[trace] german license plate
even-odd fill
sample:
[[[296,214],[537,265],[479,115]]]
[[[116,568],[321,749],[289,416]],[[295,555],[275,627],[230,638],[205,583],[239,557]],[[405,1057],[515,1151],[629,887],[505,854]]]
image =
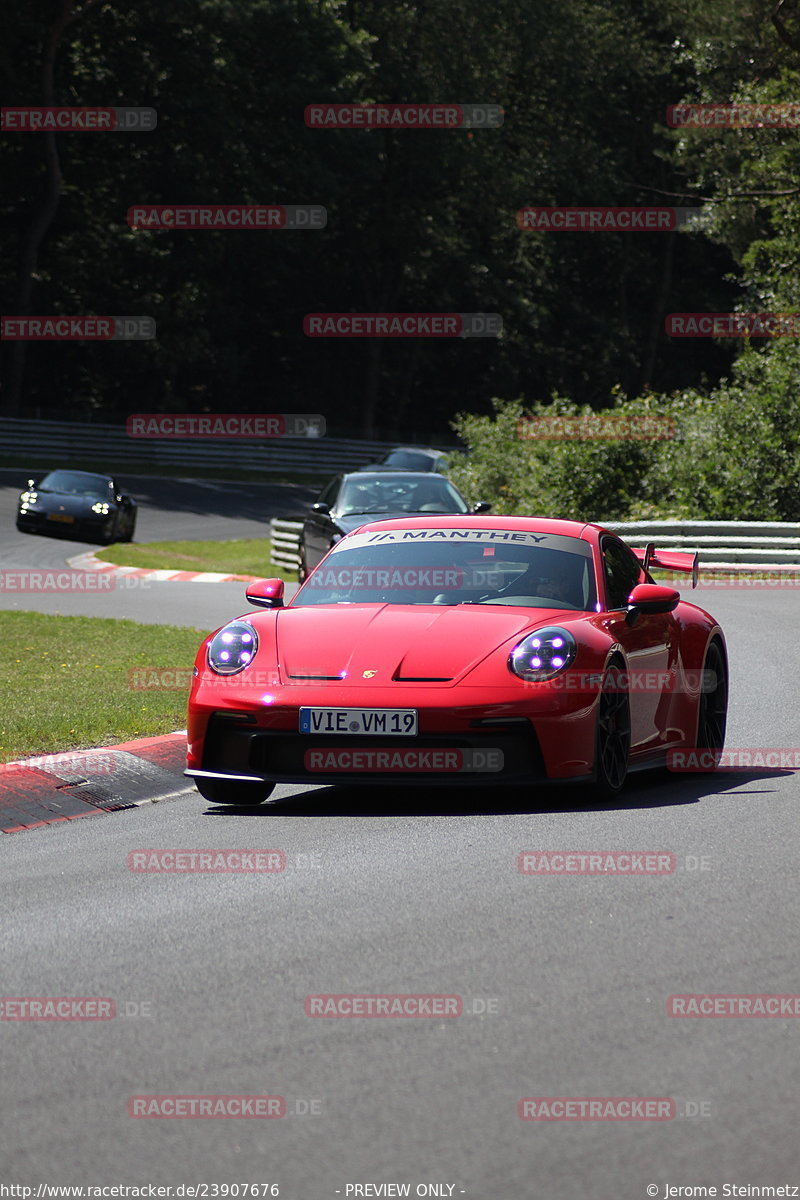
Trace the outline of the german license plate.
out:
[[[333,734],[415,736],[418,732],[418,710],[404,709],[315,708],[305,707],[300,709],[299,733],[320,735]]]
[[[73,523],[75,519],[73,515],[58,513],[49,513],[46,519],[53,521],[57,521],[65,523]]]

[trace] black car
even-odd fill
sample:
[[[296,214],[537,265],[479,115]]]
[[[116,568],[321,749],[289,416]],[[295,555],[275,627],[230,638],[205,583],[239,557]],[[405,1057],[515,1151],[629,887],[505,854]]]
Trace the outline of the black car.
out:
[[[300,542],[300,562],[299,577],[302,582],[341,537],[381,514],[388,518],[412,514],[465,514],[488,512],[491,506],[485,502],[479,502],[471,507],[453,484],[440,474],[427,472],[405,472],[367,473],[362,471],[338,475],[326,486],[304,521]]]
[[[39,482],[29,478],[26,490],[20,494],[16,523],[17,529],[24,532],[60,532],[105,543],[132,540],[135,529],[137,505],[131,497],[122,493],[113,479],[105,475],[73,470],[57,470],[47,473]]]
[[[428,448],[410,447],[396,447],[389,451],[376,463],[362,467],[359,471],[399,471],[434,472],[445,473],[447,455],[443,452]]]

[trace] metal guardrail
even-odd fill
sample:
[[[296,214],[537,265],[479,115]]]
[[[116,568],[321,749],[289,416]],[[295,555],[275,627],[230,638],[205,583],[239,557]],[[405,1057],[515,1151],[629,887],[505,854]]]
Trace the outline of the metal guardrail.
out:
[[[628,544],[641,546],[652,540],[659,549],[700,551],[700,569],[753,569],[779,567],[784,570],[794,567],[800,572],[800,525],[780,522],[713,522],[695,521],[673,522],[656,521],[652,522],[608,522],[604,527],[618,533]],[[271,523],[272,561],[295,571],[299,564],[299,539],[303,521],[273,519]]]
[[[155,464],[171,466],[200,466],[246,470],[283,471],[289,473],[332,474],[370,464],[399,442],[333,438],[225,439],[170,438],[164,439],[129,437],[124,426],[116,425],[0,418],[0,454],[5,458],[19,458],[22,465],[36,464],[42,455],[72,457],[95,463],[102,470],[104,462],[128,465],[131,470],[138,464]]]
[[[689,520],[685,521],[607,522],[605,527],[617,533],[631,545],[642,546],[652,540],[658,549],[700,551],[700,569],[779,567],[783,569],[794,567],[800,570],[800,524],[784,522],[717,522]]]

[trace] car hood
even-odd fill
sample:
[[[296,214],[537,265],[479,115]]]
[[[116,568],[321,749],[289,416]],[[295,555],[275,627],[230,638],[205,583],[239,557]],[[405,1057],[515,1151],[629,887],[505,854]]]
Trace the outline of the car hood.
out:
[[[435,514],[427,513],[420,513],[405,511],[389,511],[378,513],[348,514],[334,518],[336,525],[346,533],[349,533],[363,525],[386,520],[401,519],[416,515],[421,516],[430,516]],[[469,513],[447,513],[434,515],[447,515],[468,517]]]
[[[37,491],[37,500],[31,511],[57,512],[62,511],[67,514],[75,516],[88,514],[93,515],[91,506],[99,501],[100,497],[83,496],[72,493],[47,492]],[[113,500],[103,501],[113,506]]]
[[[395,682],[455,683],[506,642],[538,626],[564,621],[564,610],[541,609],[521,611],[499,606],[412,606],[355,604],[351,605],[318,605],[280,610],[276,615],[277,655],[282,677],[287,684],[295,679],[338,680],[347,679],[348,685]]]

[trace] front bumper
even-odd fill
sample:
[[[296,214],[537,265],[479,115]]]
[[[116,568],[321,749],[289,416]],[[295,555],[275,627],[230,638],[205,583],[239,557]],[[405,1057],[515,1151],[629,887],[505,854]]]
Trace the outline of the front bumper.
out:
[[[491,786],[588,778],[593,770],[597,696],[549,690],[546,684],[522,694],[503,688],[488,697],[486,689],[460,688],[462,704],[454,705],[452,690],[401,695],[404,688],[370,695],[370,707],[416,707],[419,714],[419,734],[413,737],[334,734],[318,735],[299,733],[299,708],[305,705],[363,706],[366,699],[363,687],[346,694],[337,689],[336,698],[317,688],[286,688],[270,705],[242,703],[243,695],[234,693],[227,708],[219,688],[201,684],[193,690],[189,706],[187,775],[208,771],[217,777],[278,783],[336,784],[382,784],[439,786]],[[288,704],[289,693],[296,693],[296,703]]]
[[[413,738],[334,735],[323,738],[288,731],[266,730],[223,714],[214,714],[208,725],[200,771],[210,771],[217,777],[257,779],[272,782],[352,785],[370,783],[405,785],[422,783],[426,786],[517,784],[547,778],[539,744],[533,727],[525,720],[502,727],[470,730],[468,734],[422,734]]]
[[[65,521],[50,519],[47,513],[37,513],[30,510],[24,513],[18,512],[16,520],[19,527],[30,531],[58,533],[67,535],[71,532],[79,531],[101,535],[106,531],[114,519],[113,514],[99,516],[94,514],[90,516],[80,515],[73,515],[73,520]]]

